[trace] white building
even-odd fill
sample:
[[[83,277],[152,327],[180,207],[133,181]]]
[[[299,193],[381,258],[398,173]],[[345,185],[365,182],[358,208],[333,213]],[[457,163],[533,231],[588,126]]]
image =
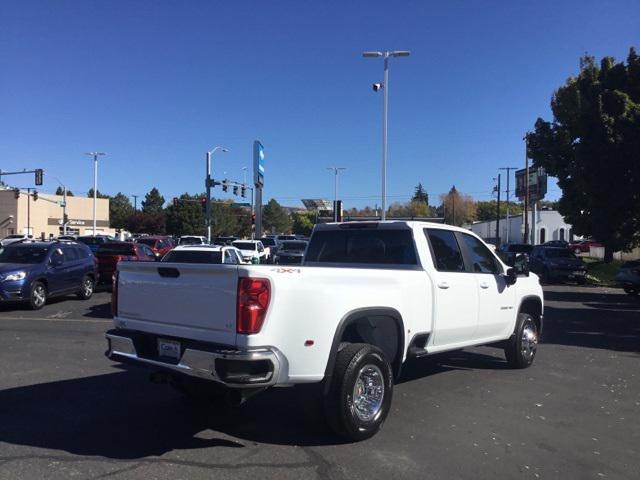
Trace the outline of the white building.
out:
[[[535,212],[535,219],[533,212],[529,212],[530,235],[531,235],[529,242],[534,245],[539,244],[552,240],[560,240],[571,241],[575,238],[572,232],[572,226],[566,223],[561,215],[556,210],[540,210]],[[501,243],[520,243],[523,241],[524,227],[524,214],[518,215],[510,215],[508,221],[505,217],[500,219],[500,237]],[[476,222],[466,227],[484,239],[495,239],[496,235],[496,220],[488,221]]]

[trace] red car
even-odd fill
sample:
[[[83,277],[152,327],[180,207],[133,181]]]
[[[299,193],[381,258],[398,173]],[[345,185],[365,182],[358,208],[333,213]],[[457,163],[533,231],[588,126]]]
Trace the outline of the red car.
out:
[[[112,276],[116,269],[118,261],[156,261],[158,258],[155,253],[146,245],[127,242],[108,242],[100,244],[95,255],[97,261],[100,283],[105,283],[109,284],[112,280]]]
[[[584,240],[575,242],[569,244],[568,248],[577,254],[582,253],[589,253],[591,247],[602,247],[603,245],[593,240]]]
[[[161,258],[167,253],[175,247],[171,238],[166,236],[144,236],[136,239],[136,244],[142,244],[146,245],[152,249],[154,253],[156,253],[159,258]]]

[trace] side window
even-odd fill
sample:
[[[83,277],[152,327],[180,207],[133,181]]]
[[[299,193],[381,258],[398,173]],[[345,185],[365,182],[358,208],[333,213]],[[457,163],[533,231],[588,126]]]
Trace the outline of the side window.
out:
[[[473,272],[478,273],[488,273],[495,274],[499,273],[498,265],[493,255],[485,245],[476,238],[467,234],[463,234],[462,236],[467,249]]]
[[[64,254],[66,261],[70,261],[70,262],[78,260],[78,257],[77,252],[75,248],[64,248]]]
[[[144,248],[144,253],[148,256],[152,258],[155,258],[155,254],[151,248],[145,245]]]
[[[60,265],[64,263],[64,254],[62,250],[63,249],[58,248],[53,251],[53,252],[51,256],[51,260],[54,265]]]
[[[224,258],[223,263],[228,264],[236,264],[236,258],[234,253],[230,251],[225,251],[224,254]]]
[[[440,229],[425,229],[425,233],[431,246],[434,263],[438,271],[457,272],[464,272],[465,269],[460,249],[453,231]]]

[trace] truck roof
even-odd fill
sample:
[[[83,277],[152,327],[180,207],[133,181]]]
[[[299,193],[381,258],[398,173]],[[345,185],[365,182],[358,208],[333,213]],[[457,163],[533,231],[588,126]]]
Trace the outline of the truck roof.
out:
[[[441,228],[468,233],[473,233],[469,230],[461,227],[440,223],[421,221],[395,220],[387,220],[383,221],[361,221],[339,222],[333,222],[322,224],[317,224],[314,229],[319,230],[352,229],[359,229],[376,228],[383,229],[424,227],[435,228]]]

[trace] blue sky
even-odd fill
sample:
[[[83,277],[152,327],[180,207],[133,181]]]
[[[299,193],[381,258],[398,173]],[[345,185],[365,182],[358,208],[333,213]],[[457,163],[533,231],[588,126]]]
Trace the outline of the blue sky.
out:
[[[214,158],[214,176],[242,180],[242,166],[250,167],[253,139],[261,139],[266,151],[265,199],[274,197],[286,205],[300,205],[299,198],[332,198],[334,181],[325,167],[333,165],[348,167],[339,184],[346,207],[379,204],[382,95],[373,93],[370,84],[382,80],[382,60],[362,59],[362,50],[409,49],[411,57],[392,60],[390,85],[388,201],[408,201],[414,186],[422,181],[433,199],[453,185],[478,199],[488,199],[498,167],[524,165],[523,136],[539,116],[550,118],[549,103],[553,90],[578,71],[579,57],[585,53],[625,58],[630,46],[639,46],[640,5],[639,1],[444,1],[225,1],[46,1],[4,0],[0,6],[0,169],[6,170],[41,167],[79,193],[92,187],[92,166],[82,152],[101,150],[109,154],[100,164],[100,191],[142,195],[156,185],[167,200],[180,193],[203,191],[204,153],[219,144],[231,150]],[[32,186],[32,177],[10,178],[13,185]],[[43,191],[53,191],[58,184],[49,177]],[[550,184],[550,198],[557,198],[560,190]]]

